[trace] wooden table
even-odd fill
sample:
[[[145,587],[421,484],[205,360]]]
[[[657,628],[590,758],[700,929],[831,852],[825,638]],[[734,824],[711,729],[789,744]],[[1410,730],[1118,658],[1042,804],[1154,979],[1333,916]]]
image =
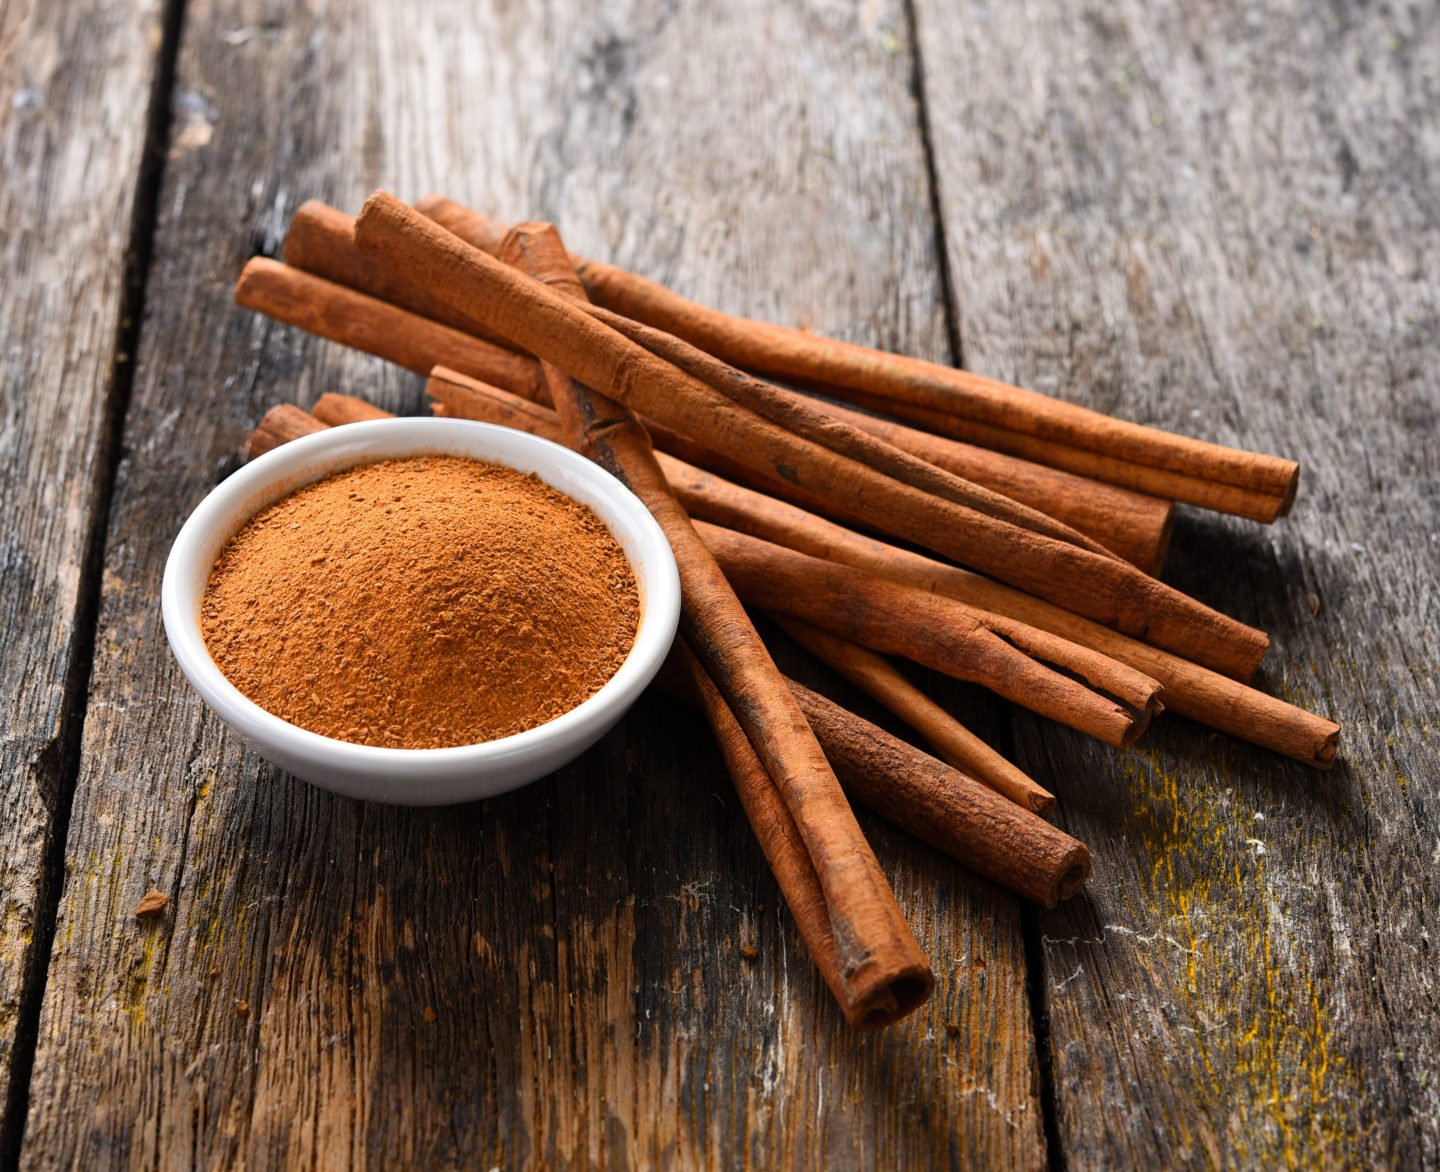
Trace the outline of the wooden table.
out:
[[[279,4],[245,0],[0,0],[0,311],[4,737],[0,745],[0,1163],[42,1167],[941,1166],[1439,1165],[1440,756],[1435,747],[1440,514],[1440,16],[1430,3],[976,4],[958,0],[708,4],[428,3]],[[874,820],[865,824],[939,976],[935,998],[902,1028],[855,1036],[815,977],[700,722],[652,697],[586,758],[532,789],[464,808],[416,812],[338,800],[268,768],[205,712],[174,666],[161,632],[157,588],[171,536],[205,491],[237,466],[242,436],[270,403],[347,389],[404,412],[423,408],[418,379],[234,309],[229,288],[246,257],[275,252],[292,210],[310,196],[350,208],[380,185],[412,198],[437,189],[507,218],[552,217],[579,251],[617,261],[718,306],[964,365],[1149,424],[1299,458],[1306,467],[1296,514],[1271,529],[1184,511],[1166,577],[1274,636],[1262,686],[1344,722],[1342,762],[1327,776],[1169,718],[1130,752],[1108,750],[959,687],[936,693],[1061,795],[1060,822],[1095,850],[1095,875],[1082,897],[1042,915]],[[164,917],[140,923],[131,911],[152,886],[171,897]]]

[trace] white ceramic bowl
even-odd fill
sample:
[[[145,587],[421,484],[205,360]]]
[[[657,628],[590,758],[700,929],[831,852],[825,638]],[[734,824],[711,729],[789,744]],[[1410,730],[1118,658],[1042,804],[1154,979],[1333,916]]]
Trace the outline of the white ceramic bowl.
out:
[[[185,523],[170,553],[161,590],[166,633],[179,665],[206,703],[262,756],[308,782],[354,798],[409,805],[437,805],[478,799],[514,789],[556,770],[589,748],[619,720],[655,676],[671,645],[679,619],[680,591],[675,559],[662,531],[640,500],[610,474],[568,449],[528,434],[477,422],[416,418],[350,424],[290,442],[253,461],[213,489]],[[615,675],[594,695],[569,712],[531,730],[471,746],[411,750],[366,746],[333,739],[299,728],[262,709],[227,680],[206,651],[199,624],[200,602],[220,548],[256,513],[301,486],[360,463],[424,454],[458,455],[534,473],[556,489],[592,508],[621,546],[633,567],[641,597],[641,617],[635,645]]]

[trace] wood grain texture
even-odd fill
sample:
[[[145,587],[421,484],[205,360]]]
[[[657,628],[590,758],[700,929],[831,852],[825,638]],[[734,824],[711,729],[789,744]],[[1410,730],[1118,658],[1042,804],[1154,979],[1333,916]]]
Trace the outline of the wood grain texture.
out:
[[[1062,823],[1096,851],[1088,896],[1043,917],[1043,974],[1061,1146],[1071,1166],[1422,1166],[1440,1162],[1440,993],[1434,977],[1440,760],[1437,750],[1437,499],[1440,309],[1440,26],[1434,6],[1262,4],[985,5],[924,0],[918,24],[941,207],[967,366],[1140,421],[1301,459],[1305,469],[1294,515],[1271,530],[1187,514],[1177,525],[1170,576],[1176,584],[1275,636],[1261,685],[1342,721],[1341,761],[1329,778],[1174,721],[1159,721],[1141,748],[1119,757],[1020,718],[1021,764],[1058,790]]]
[[[218,0],[189,8],[142,354],[110,530],[96,667],[25,1153],[33,1167],[104,1164],[235,1166],[919,1166],[948,1163],[1033,1166],[1044,1158],[1017,904],[899,833],[865,823],[940,981],[930,1005],[902,1028],[869,1038],[851,1033],[803,955],[700,721],[652,697],[580,763],[520,794],[438,813],[364,806],[330,797],[263,766],[199,706],[164,649],[156,598],[169,536],[205,490],[234,466],[244,433],[271,403],[349,389],[397,410],[422,411],[420,381],[232,308],[229,287],[251,250],[275,251],[289,212],[310,195],[350,208],[381,183],[411,197],[442,189],[509,218],[554,217],[571,242],[738,311],[804,321],[870,343],[944,357],[944,321],[903,14],[898,4],[612,6],[598,19],[583,5],[376,4],[291,9],[281,21],[261,2]],[[171,897],[164,917],[138,925],[127,912],[152,885]]]
[[[86,565],[103,492],[107,397],[112,390],[132,212],[146,131],[147,100],[160,35],[158,2],[28,4],[0,2],[0,296],[0,595],[4,600],[0,634],[0,913],[0,1112],[8,1101],[23,988],[43,958],[42,904],[58,895],[46,871],[51,841],[68,805],[77,712],[74,688],[87,634],[77,628]],[[0,1154],[16,1142],[0,1114]]]

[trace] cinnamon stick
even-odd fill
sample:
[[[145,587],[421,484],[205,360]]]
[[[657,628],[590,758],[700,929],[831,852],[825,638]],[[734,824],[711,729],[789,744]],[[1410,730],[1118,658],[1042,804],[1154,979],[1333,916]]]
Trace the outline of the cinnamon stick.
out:
[[[1037,815],[1009,801],[972,778],[793,681],[789,685],[851,796],[880,815],[984,876],[1047,908],[1077,893],[1088,877],[1091,858],[1087,847]]]
[[[242,306],[339,343],[358,349],[424,375],[437,363],[517,392],[534,394],[541,375],[533,360],[369,296],[261,256],[246,263],[235,289],[235,301]]]
[[[1113,625],[1247,679],[1265,651],[1264,634],[1219,614],[1119,560],[1008,523],[930,495],[798,436],[747,410],[595,320],[582,310],[474,248],[384,192],[369,198],[356,223],[356,240],[361,250],[471,316],[479,316],[514,344],[560,366],[585,385],[593,386],[752,467],[785,476],[810,491],[841,500],[885,531],[913,540],[1084,615]]]
[[[1158,471],[1273,498],[1275,517],[1290,510],[1300,471],[1293,461],[1233,449],[1148,428],[962,370],[874,350],[801,331],[722,314],[679,297],[668,289],[611,265],[585,261],[580,266],[581,277],[599,305],[680,336],[735,365],[773,377],[799,380],[848,399],[855,391],[887,403],[941,413],[951,423],[944,432],[1088,475],[1101,471],[1113,476],[1125,464],[1123,484],[1146,492],[1162,481],[1174,490],[1185,486],[1178,480],[1156,481]],[[1098,468],[1086,460],[1098,454],[1111,462]],[[1213,507],[1202,492],[1186,502]]]
[[[392,418],[393,414],[355,396],[330,392],[321,395],[312,409],[312,415],[325,425],[334,426],[350,423]]]
[[[1142,733],[1159,707],[1159,683],[1115,661],[1037,629],[945,599],[901,586],[881,577],[804,554],[704,522],[695,525],[738,595],[751,605],[795,617],[872,650],[900,655],[964,681],[977,683],[1018,704],[1115,746],[1129,745]]]
[[[879,655],[793,618],[776,615],[778,625],[805,648],[924,736],[939,757],[1014,803],[1042,816],[1048,816],[1056,803],[1053,795],[1012,764],[907,680],[893,665]]]
[[[808,384],[805,389],[842,398],[860,407],[902,419],[926,431],[978,445],[1077,475],[1163,498],[1268,524],[1291,511],[1298,483],[1298,472],[1283,495],[1226,484],[1196,476],[1138,465],[1108,454],[1087,451],[1032,436],[1017,439],[1016,434],[959,417],[947,411],[854,390],[836,396],[835,389],[821,384]]]
[[[1020,806],[1004,801],[969,775],[932,758],[793,680],[786,682],[847,792],[898,826],[1001,885],[1048,908],[1079,891],[1089,873],[1089,854],[1084,846]],[[712,699],[704,703],[738,791],[806,943],[832,989],[839,989],[832,930],[812,862],[787,807],[725,702],[706,675]],[[681,639],[657,681],[668,690],[696,704],[702,702],[682,657],[690,654]],[[885,1024],[888,1018],[851,1018],[858,1025]],[[541,424],[556,422],[552,411],[509,397],[551,417]],[[371,406],[356,398],[343,414],[354,417],[356,405]],[[284,414],[306,415],[299,408],[284,404]],[[311,420],[311,430],[324,430],[327,425]]]
[[[537,361],[478,339],[468,343],[438,328],[435,323],[387,302],[298,269],[258,257],[246,266],[236,290],[237,304],[421,373],[429,373],[427,354],[442,368],[451,371],[450,360],[458,354],[461,367],[452,375],[494,386],[548,407],[551,400]],[[644,422],[658,446],[743,482],[811,508],[821,507],[821,502],[788,487],[783,480],[752,473],[738,462],[707,452],[703,446],[648,418]],[[347,271],[346,266],[313,259],[326,236],[303,232],[305,256],[317,268]],[[842,508],[833,508],[826,514],[853,525],[859,520]],[[361,256],[376,272],[389,274],[387,269]]]
[[[478,322],[457,311],[361,254],[353,242],[353,218],[317,200],[308,200],[294,213],[283,244],[283,257],[285,264],[388,303],[451,328],[474,335],[493,344],[504,345],[503,341]]]
[[[1334,722],[1029,596],[960,569],[860,534],[794,506],[740,486],[662,453],[659,460],[683,505],[693,517],[758,536],[814,556],[848,564],[1030,624],[1111,656],[1159,680],[1167,708],[1196,721],[1321,769],[1329,768],[1337,754],[1339,726]],[[445,400],[451,413],[530,429],[554,422],[553,412],[527,404],[535,413],[527,418],[507,414],[507,404],[526,402],[493,387],[494,400],[478,393],[468,398],[469,388],[438,370],[430,381],[430,393]]]
[[[1097,542],[1042,513],[939,468],[822,409],[797,394],[765,382],[732,367],[676,337],[596,307],[594,316],[621,336],[641,346],[747,410],[799,436],[917,490],[1055,540],[1107,556],[1117,556]]]
[[[568,442],[621,478],[651,510],[674,550],[682,584],[682,632],[745,732],[790,813],[811,857],[834,931],[843,1004],[848,1014],[901,1016],[919,1006],[933,987],[933,976],[808,724],[731,588],[673,494],[653,455],[648,436],[628,408],[571,379],[566,371],[546,361],[549,330],[541,323],[536,348]],[[534,278],[524,284],[559,289],[553,304],[566,307],[566,297],[584,297],[559,237],[549,225],[527,224],[510,229],[500,254]],[[508,276],[516,275],[496,262],[492,262]]]
[[[824,892],[805,842],[789,810],[730,707],[682,638],[676,644],[660,678],[700,706],[718,743],[734,787],[812,959],[852,1025],[862,1028],[883,1027],[903,1016],[911,1007],[893,990],[885,990],[867,1003],[857,1003],[848,995]]]
[[[1001,493],[1042,512],[1091,537],[1153,577],[1160,575],[1173,531],[1174,506],[1171,501],[911,427],[892,420],[824,402],[822,410],[939,467]]]
[[[896,414],[914,406],[944,420],[926,419],[933,430],[1089,476],[1106,479],[1143,492],[1213,508],[1231,504],[1223,494],[1208,493],[1206,485],[1226,486],[1273,501],[1267,520],[1287,512],[1294,498],[1300,468],[1293,461],[1228,448],[1119,420],[1085,408],[965,371],[723,313],[688,300],[661,285],[614,266],[576,257],[577,270],[595,304],[679,337],[737,367],[802,385],[822,387],[841,399],[864,395],[869,406],[880,400]],[[493,237],[494,227],[484,216],[434,195],[424,202],[424,213],[462,238],[477,242]]]
[[[822,412],[797,395],[762,384],[699,353],[677,339],[601,311],[599,315],[605,323],[777,423],[823,445],[851,456],[918,488],[1096,552],[1107,552],[1106,547],[1044,514],[930,464],[841,419],[837,424],[835,414]],[[436,313],[425,308],[438,300],[366,257],[341,235],[354,222],[344,214],[312,201],[297,211],[287,237],[286,256],[301,267],[403,305],[408,302],[438,321]],[[483,330],[483,324],[451,308],[447,316],[465,329],[468,322]]]
[[[564,434],[558,417],[552,408],[542,406],[477,380],[470,379],[441,367],[435,367],[427,384],[427,394],[433,399],[432,410],[435,415],[492,423],[513,428],[560,443],[564,443]]]
[[[325,429],[325,425],[297,406],[289,404],[280,404],[270,409],[247,439],[247,459],[254,459],[263,454],[290,441]]]
[[[899,583],[1010,617],[1095,650],[1128,665],[1161,682],[1166,708],[1210,727],[1293,758],[1320,770],[1330,768],[1337,754],[1340,726],[1330,719],[1305,710],[1180,657],[1138,641],[1031,596],[966,571],[852,531],[799,508],[727,482],[707,472],[677,463],[666,469],[680,496],[694,516],[742,531],[808,554],[865,570]]]
[[[922,752],[794,680],[786,681],[850,796],[887,820],[990,880],[1048,909],[1077,893],[1088,878],[1092,858],[1085,845],[1024,808],[1006,801],[971,777]],[[806,869],[788,831],[794,828],[787,811],[775,798],[737,723],[724,720],[723,699],[711,688],[702,699],[692,679],[681,678],[674,655],[657,680],[667,691],[706,710],[753,825],[767,828],[761,841],[803,936],[828,982],[827,923],[815,907],[814,888],[806,884]],[[710,710],[718,699],[719,721]]]

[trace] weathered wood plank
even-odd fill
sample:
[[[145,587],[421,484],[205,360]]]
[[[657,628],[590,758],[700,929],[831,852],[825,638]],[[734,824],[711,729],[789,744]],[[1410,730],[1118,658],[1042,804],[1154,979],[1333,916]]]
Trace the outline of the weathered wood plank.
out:
[[[1017,905],[901,835],[876,827],[877,850],[936,965],[941,988],[924,1014],[883,1037],[852,1036],[804,958],[701,724],[652,698],[582,762],[520,794],[457,810],[419,812],[367,807],[327,797],[263,766],[199,708],[163,647],[156,596],[168,538],[205,489],[234,465],[241,433],[272,401],[351,389],[399,409],[420,409],[419,381],[234,310],[228,287],[257,242],[273,252],[290,210],[309,195],[352,207],[377,184],[413,196],[439,188],[507,216],[551,215],[575,244],[738,310],[801,320],[878,343],[944,355],[943,313],[901,6],[633,5],[593,19],[584,5],[381,4],[296,10],[279,23],[260,2],[220,0],[189,12],[143,350],[110,532],[97,664],[25,1156],[37,1166],[97,1163],[407,1166],[524,1164],[918,1166],[940,1162],[1032,1166],[1044,1159]],[[152,884],[173,897],[164,921],[138,926],[127,913]]]
[[[1059,790],[1063,822],[1097,853],[1088,899],[1042,918],[1045,990],[1063,1151],[1075,1167],[1207,1165],[1416,1166],[1440,1161],[1440,1038],[1431,940],[1437,931],[1437,546],[1440,295],[1440,26],[1434,6],[1249,4],[1060,6],[923,0],[918,21],[942,209],[966,361],[974,369],[1206,438],[1285,453],[1306,465],[1295,516],[1269,530],[1190,515],[1178,527],[1170,575],[1181,585],[1276,637],[1263,685],[1343,721],[1342,763],[1327,777],[1172,721],[1159,725],[1137,752],[1113,755],[1023,720],[1024,761]]]
[[[106,477],[107,403],[116,378],[116,336],[124,293],[126,254],[147,123],[147,99],[160,35],[158,2],[30,4],[0,2],[0,288],[0,596],[5,599],[0,631],[0,687],[4,732],[0,740],[0,1135],[0,1160],[17,1141],[9,1111],[16,1037],[28,984],[42,975],[45,905],[58,897],[50,843],[68,805],[76,741],[77,639],[81,656],[88,631],[77,629],[77,614],[94,584],[84,582]]]

